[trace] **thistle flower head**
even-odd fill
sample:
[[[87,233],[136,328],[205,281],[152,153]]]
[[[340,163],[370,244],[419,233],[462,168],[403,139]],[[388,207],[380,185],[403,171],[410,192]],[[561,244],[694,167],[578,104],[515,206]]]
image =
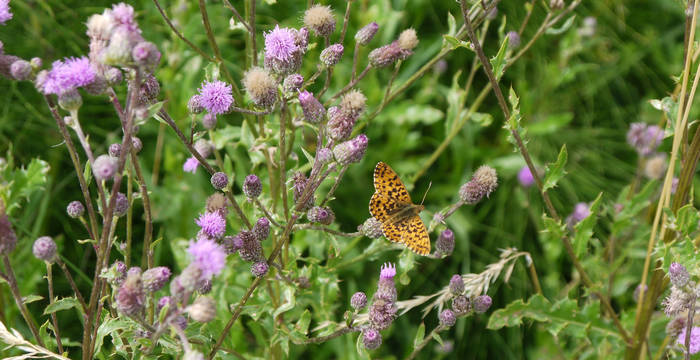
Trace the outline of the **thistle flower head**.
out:
[[[252,230],[252,232],[256,239],[261,242],[267,239],[269,235],[270,231],[270,221],[265,217],[260,217],[256,222]]]
[[[53,63],[51,69],[42,83],[41,89],[44,94],[55,94],[59,95],[65,92],[81,87],[85,86],[95,81],[96,73],[88,58],[83,56],[79,58],[66,58],[62,60],[58,60]]]
[[[365,293],[363,292],[357,292],[353,294],[351,298],[350,303],[353,309],[357,310],[361,310],[362,309],[366,306],[367,302],[367,297]]]
[[[114,4],[112,7],[112,11],[111,13],[115,21],[118,26],[123,26],[127,28],[131,31],[135,31],[140,32],[134,18],[134,11],[133,6],[123,3]]]
[[[319,223],[325,225],[329,225],[335,220],[335,216],[332,210],[328,207],[313,206],[307,213],[307,218],[313,223]]]
[[[208,280],[202,280],[198,282],[196,290],[202,295],[210,293],[212,289],[212,285],[213,285],[211,280],[207,279]]]
[[[308,122],[316,124],[322,121],[326,112],[325,108],[323,106],[310,92],[306,91],[301,91],[298,96],[300,105],[302,109],[305,118]]]
[[[668,166],[667,161],[667,157],[665,153],[660,153],[652,156],[646,161],[644,169],[644,174],[647,178],[656,180],[661,179],[664,175]]]
[[[17,80],[27,80],[31,77],[32,67],[28,61],[24,60],[17,60],[11,64],[10,68],[10,72],[13,78]]]
[[[364,235],[372,239],[377,239],[383,235],[382,225],[375,217],[370,217],[359,227],[359,231]]]
[[[232,254],[236,252],[243,246],[242,239],[238,236],[225,236],[223,240],[222,241],[222,245],[224,248],[227,254]]]
[[[210,279],[214,276],[219,274],[225,265],[226,255],[223,248],[214,241],[203,239],[201,239],[196,242],[191,241],[187,251],[191,256],[193,262],[202,270],[202,279]]]
[[[341,165],[346,165],[360,161],[363,157],[366,151],[368,144],[368,139],[365,134],[361,134],[356,137],[335,146],[333,152],[336,159]]]
[[[324,147],[324,148],[319,149],[317,155],[317,159],[319,163],[324,164],[330,163],[333,159],[334,158],[332,150],[328,148]]]
[[[415,30],[411,28],[405,30],[399,35],[398,42],[399,47],[404,50],[408,51],[412,51],[417,45],[419,41]]]
[[[373,39],[377,32],[379,27],[375,21],[366,25],[358,31],[355,35],[355,39],[358,44],[365,46]]]
[[[282,61],[292,61],[292,60],[299,48],[296,43],[296,31],[288,28],[281,28],[277,25],[272,31],[264,34],[265,40],[265,57]]]
[[[527,188],[533,185],[535,181],[533,175],[530,170],[528,166],[527,165],[522,167],[518,173],[517,177],[519,182],[523,187]]]
[[[266,261],[259,261],[252,264],[251,269],[251,273],[256,277],[262,277],[266,275],[269,269],[268,265]]]
[[[73,201],[68,204],[68,205],[66,209],[67,214],[71,217],[73,218],[77,218],[81,217],[84,213],[85,209],[83,205],[80,201]]]
[[[692,327],[690,334],[690,341],[688,350],[690,354],[695,354],[700,352],[700,327]],[[678,345],[685,346],[685,340],[687,332],[687,327],[684,327],[679,334],[676,342]]]
[[[277,85],[274,79],[268,71],[259,67],[252,67],[244,75],[242,82],[245,89],[255,106],[262,108],[269,108],[277,101]]]
[[[377,291],[374,296],[374,300],[382,299],[388,302],[393,303],[397,300],[397,291],[394,282],[394,277],[396,274],[396,269],[394,265],[390,263],[386,263],[381,267],[380,278],[378,284]]]
[[[303,20],[305,26],[311,29],[316,35],[326,37],[330,35],[335,29],[336,24],[334,16],[330,6],[314,5],[314,6],[306,10]]]
[[[56,258],[56,252],[57,248],[56,244],[52,238],[48,236],[42,236],[35,240],[32,249],[33,254],[37,259],[45,261],[49,263],[53,263]]]
[[[463,293],[465,289],[465,286],[461,275],[457,274],[456,274],[451,277],[449,284],[449,288],[450,292],[454,295],[459,295]]]
[[[329,67],[334,66],[339,63],[341,59],[344,52],[344,48],[342,44],[333,44],[323,50],[320,55],[320,59],[322,63]]]
[[[203,108],[202,102],[201,95],[197,94],[193,95],[192,95],[188,101],[187,107],[189,112],[192,114],[198,114],[204,111],[204,106]]]
[[[466,296],[462,295],[457,295],[452,301],[452,308],[454,312],[458,315],[464,315],[468,313],[471,309],[471,304],[469,300]]]
[[[386,67],[394,63],[399,59],[403,59],[409,56],[411,52],[404,49],[400,47],[398,41],[394,41],[394,42],[371,51],[368,56],[369,62],[371,66],[377,68],[381,68]]]
[[[356,89],[354,89],[343,95],[340,105],[340,110],[356,118],[359,117],[366,108],[366,101],[367,99],[361,91]]]
[[[495,190],[498,185],[498,181],[497,174],[496,170],[486,165],[482,165],[477,169],[472,178],[478,185],[482,187],[485,196],[489,196],[491,192]]]
[[[190,157],[184,162],[183,167],[183,171],[187,172],[194,173],[199,165],[199,161],[193,156],[191,157]]]
[[[304,80],[303,76],[297,73],[288,75],[283,82],[283,89],[285,93],[290,93],[294,92],[298,90],[302,87]]]
[[[96,179],[101,180],[108,180],[113,177],[117,170],[118,163],[117,158],[107,155],[99,155],[94,161],[92,167],[93,173]]]
[[[254,262],[262,260],[262,248],[261,243],[257,240],[252,232],[248,231],[242,231],[236,236],[240,238],[241,247],[238,250],[240,256],[242,260]]]
[[[0,25],[3,25],[13,17],[13,15],[10,11],[9,2],[9,0],[0,0]]]
[[[380,346],[382,342],[382,338],[380,333],[376,329],[370,328],[366,328],[362,333],[362,342],[364,346],[368,350],[375,350]]]
[[[488,295],[481,295],[476,297],[473,301],[473,307],[475,312],[478,313],[484,313],[490,308],[492,304],[492,300],[490,296]]]
[[[169,268],[163,266],[157,267],[146,270],[142,275],[142,281],[144,289],[148,292],[152,293],[161,289],[170,278],[171,272]]]
[[[151,42],[147,41],[141,41],[136,44],[132,50],[132,57],[135,63],[147,72],[152,72],[158,64],[161,58],[161,54],[156,45]]]
[[[684,266],[677,262],[673,262],[669,268],[668,274],[672,285],[681,288],[685,287],[689,282],[690,276],[687,270]]]
[[[216,315],[216,303],[211,297],[205,296],[199,296],[188,309],[188,312],[191,318],[195,321],[204,323],[212,321]]]
[[[511,48],[517,48],[520,46],[521,40],[520,36],[517,31],[510,31],[505,35],[508,39],[508,46]]]
[[[217,212],[205,212],[195,221],[198,226],[200,226],[202,231],[207,235],[212,238],[220,238],[224,233],[226,229],[226,222],[224,218]]]
[[[115,296],[115,301],[117,310],[125,315],[132,316],[139,314],[143,310],[145,302],[145,294],[142,287],[141,276],[137,274],[131,274],[126,277],[126,279],[120,286]]]
[[[202,124],[205,129],[210,130],[215,128],[217,123],[217,117],[216,115],[211,113],[206,113],[202,118]]]
[[[590,209],[588,204],[584,202],[580,202],[575,205],[573,212],[566,218],[566,223],[569,228],[573,229],[575,225],[590,215]]]
[[[301,199],[306,187],[308,183],[308,180],[305,174],[301,172],[296,172],[293,176],[293,198],[295,203],[298,203]],[[315,199],[313,193],[306,202],[300,209],[301,211],[305,211],[309,209],[313,206]]]
[[[394,264],[392,263],[386,263],[381,266],[380,277],[380,279],[389,279],[393,280],[393,279],[396,274],[396,268]]]
[[[67,111],[74,111],[79,109],[82,104],[82,98],[79,92],[75,89],[71,89],[58,94],[58,100],[59,106],[63,109]]]
[[[456,316],[454,312],[452,310],[448,309],[443,309],[439,314],[438,316],[440,324],[444,326],[449,327],[453,326],[456,322]]]
[[[216,173],[212,175],[210,181],[213,187],[218,190],[224,189],[228,184],[228,178],[226,174],[222,172],[216,172]]]
[[[328,118],[327,129],[330,138],[337,142],[347,139],[350,135],[357,119],[352,113],[342,111],[339,107],[335,106],[328,109],[327,114]]]
[[[651,154],[656,150],[663,140],[664,136],[664,130],[655,125],[648,125],[644,123],[638,122],[636,123],[632,123],[627,133],[627,140],[628,144],[635,148],[641,156],[647,156]]]
[[[169,296],[164,296],[160,298],[157,303],[157,310],[159,311],[164,307],[171,304],[171,297]]]
[[[232,94],[232,86],[222,81],[215,81],[213,82],[205,81],[198,90],[199,96],[199,103],[205,110],[214,115],[226,113],[228,112],[234,101]]]
[[[371,327],[380,330],[388,328],[396,317],[398,309],[394,301],[388,300],[384,298],[377,298],[376,295],[369,309],[369,314],[368,314]]]
[[[118,192],[116,195],[115,204],[113,212],[114,215],[120,217],[126,214],[127,211],[129,207],[129,201],[127,197],[124,193]]]
[[[452,230],[446,229],[440,233],[436,242],[436,248],[438,252],[442,255],[446,255],[447,256],[451,255],[454,249],[455,242],[454,239],[454,234]]]
[[[250,199],[256,198],[261,195],[262,189],[262,184],[259,178],[256,175],[252,174],[251,175],[247,175],[244,181],[243,188],[243,193]]]

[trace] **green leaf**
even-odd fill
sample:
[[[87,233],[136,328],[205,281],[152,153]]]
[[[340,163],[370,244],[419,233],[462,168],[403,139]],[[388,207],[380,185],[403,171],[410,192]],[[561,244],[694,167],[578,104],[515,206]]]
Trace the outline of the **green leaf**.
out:
[[[147,119],[149,119],[159,113],[165,102],[166,101],[160,101],[149,105],[148,110],[148,115]]]
[[[573,15],[567,19],[561,27],[557,28],[548,28],[545,32],[546,34],[553,35],[557,35],[562,33],[569,29],[573,24],[576,15]]]
[[[69,309],[74,307],[79,308],[80,306],[78,300],[74,297],[67,297],[69,298],[64,298],[56,301],[46,307],[43,314],[46,315],[60,311]]]
[[[273,318],[276,318],[280,314],[285,312],[291,309],[295,306],[296,302],[295,294],[294,292],[294,288],[290,287],[291,286],[286,286],[283,293],[281,305],[276,309],[273,314]]]
[[[310,322],[311,318],[311,314],[309,310],[307,308],[302,314],[301,316],[295,325],[295,330],[296,330],[305,335],[308,333],[308,329]]]
[[[620,336],[612,326],[601,319],[600,313],[593,313],[590,308],[580,309],[575,300],[565,298],[553,304],[541,295],[535,294],[526,303],[521,300],[516,300],[504,308],[494,312],[489,319],[487,329],[496,330],[506,327],[513,327],[522,325],[525,319],[544,323],[545,328],[555,337],[563,330],[567,329],[568,333],[578,337],[587,337],[593,333],[605,337],[621,340]],[[596,308],[598,305],[590,305]]]
[[[551,188],[555,187],[558,181],[566,174],[565,167],[568,157],[568,153],[566,148],[566,144],[564,144],[561,149],[558,156],[556,163],[549,163],[546,167],[545,175],[542,192],[546,191]]]
[[[435,332],[434,334],[433,332],[433,339],[434,339],[442,346],[444,346],[443,340],[439,334]]]
[[[506,51],[508,46],[508,37],[506,36],[503,41],[496,56],[490,59],[490,61],[493,71],[494,75],[499,81],[504,72],[507,63],[505,60]]]
[[[589,215],[574,226],[576,231],[575,232],[573,243],[575,254],[580,257],[585,253],[589,241],[593,234],[593,227],[595,226],[602,196],[601,192],[593,202],[589,208]]]
[[[471,50],[471,46],[470,42],[464,41],[457,38],[451,35],[443,35],[444,41],[444,45],[448,46],[450,50],[454,50],[461,47],[466,48]]]
[[[101,323],[97,331],[97,336],[95,342],[95,354],[99,354],[101,350],[103,343],[104,337],[117,331],[127,329],[130,327],[130,322],[126,320],[122,319],[107,318],[106,320]]]
[[[448,35],[452,36],[456,35],[457,31],[457,26],[455,17],[454,17],[449,11],[447,15],[448,31]]]
[[[30,295],[23,297],[23,300],[24,304],[27,304],[44,299],[42,296],[36,295]]]
[[[425,324],[421,323],[418,329],[414,338],[413,347],[415,350],[423,340],[425,335]]]

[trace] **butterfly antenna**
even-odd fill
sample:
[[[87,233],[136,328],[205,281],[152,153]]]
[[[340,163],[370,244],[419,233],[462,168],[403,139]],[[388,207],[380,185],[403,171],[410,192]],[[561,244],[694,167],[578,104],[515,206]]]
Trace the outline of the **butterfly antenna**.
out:
[[[432,181],[430,181],[428,188],[424,194],[423,199],[422,197],[421,205],[423,205],[423,203],[427,195],[427,194],[431,187],[432,183]]]

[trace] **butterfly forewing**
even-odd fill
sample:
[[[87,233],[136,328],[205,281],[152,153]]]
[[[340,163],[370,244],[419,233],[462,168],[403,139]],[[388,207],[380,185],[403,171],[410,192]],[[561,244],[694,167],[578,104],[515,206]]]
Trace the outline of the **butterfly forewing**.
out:
[[[419,215],[422,206],[418,207],[412,203],[409,193],[395,172],[385,163],[379,161],[374,171],[374,180],[375,192],[370,201],[370,212],[382,225],[383,232],[386,238],[394,242],[404,243],[413,251],[421,255],[427,255],[430,250],[430,242],[427,230]]]

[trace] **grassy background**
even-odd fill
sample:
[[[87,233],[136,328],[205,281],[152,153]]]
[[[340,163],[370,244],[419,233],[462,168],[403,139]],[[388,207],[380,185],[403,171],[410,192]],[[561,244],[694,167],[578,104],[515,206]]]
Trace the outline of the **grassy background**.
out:
[[[502,89],[512,86],[520,96],[524,125],[529,128],[529,147],[538,165],[553,161],[563,143],[569,149],[569,175],[552,194],[556,209],[567,215],[577,201],[592,201],[601,190],[607,199],[615,198],[622,187],[631,181],[636,167],[636,153],[625,144],[625,130],[632,121],[658,122],[660,117],[647,100],[665,97],[675,84],[671,78],[682,70],[683,9],[680,1],[622,1],[594,0],[578,6],[572,28],[559,35],[545,35],[504,75]],[[481,272],[486,265],[498,259],[498,248],[513,247],[532,253],[546,296],[555,298],[570,280],[571,267],[559,244],[542,243],[537,235],[542,205],[535,189],[521,189],[514,176],[524,163],[506,140],[502,117],[494,97],[490,94],[478,111],[494,118],[490,125],[470,120],[429,171],[410,186],[415,200],[433,183],[424,204],[431,213],[456,200],[459,187],[481,163],[498,169],[500,186],[491,198],[474,207],[464,207],[447,221],[457,238],[454,255],[444,260],[421,260],[407,285],[399,285],[399,299],[436,292],[455,273]],[[39,156],[51,165],[48,187],[30,200],[14,218],[21,240],[12,258],[23,294],[46,295],[41,264],[31,256],[32,239],[44,234],[54,235],[66,260],[90,275],[93,261],[75,241],[86,237],[81,227],[65,215],[66,203],[81,198],[74,171],[48,109],[29,83],[0,82],[0,154],[11,151],[17,163],[24,164]],[[366,130],[371,144],[364,161],[350,168],[333,204],[340,230],[352,231],[368,216],[367,203],[372,193],[371,172],[377,160],[387,162],[408,182],[444,138],[447,110],[456,72],[463,71],[456,88],[463,87],[474,55],[462,48],[447,56],[445,71],[431,71],[383,111]],[[40,56],[48,66],[54,59],[85,54],[87,47],[84,24],[88,16],[112,4],[108,1],[83,2],[70,0],[16,1],[11,3],[15,18],[0,30],[5,52],[25,58]],[[208,177],[201,171],[194,175],[181,172],[186,153],[171,131],[165,131],[163,159],[158,186],[153,189],[155,236],[165,238],[156,255],[156,263],[178,267],[172,255],[178,241],[195,233],[194,219],[211,190]],[[401,83],[440,48],[449,12],[459,19],[456,1],[384,0],[354,2],[348,35],[371,20],[380,23],[380,31],[372,46],[388,43],[404,28],[415,27],[421,41],[414,55],[404,65],[396,83]],[[167,108],[182,126],[186,126],[185,104],[204,76],[204,61],[169,31],[150,0],[132,1],[145,38],[157,44],[164,55],[158,74]],[[461,320],[442,338],[454,340],[454,353],[465,359],[482,359],[493,355],[514,359],[543,354],[557,354],[552,337],[527,326],[495,332],[486,331],[487,315]],[[111,107],[101,98],[86,96],[80,117],[98,155],[120,137]],[[230,14],[218,1],[209,4],[211,22],[235,80],[245,67],[244,32],[227,30]],[[380,263],[395,260],[396,252],[385,252],[341,271],[338,300],[347,302],[354,290],[373,291]],[[412,311],[384,332],[384,344],[375,356],[401,358],[410,353],[416,328],[422,320],[420,311]],[[195,1],[164,2],[167,11],[188,38],[210,53]],[[282,1],[278,4],[259,3],[258,30],[268,30],[276,24],[299,27],[306,2]],[[505,31],[517,29],[526,13],[520,2],[503,1],[484,43],[486,53],[493,56],[500,45],[498,28],[505,20]],[[494,298],[494,309],[534,293],[524,267],[519,263],[508,285],[497,280],[489,294]],[[354,358],[354,337],[346,336],[323,345],[291,348],[293,357]],[[145,146],[140,156],[146,177],[150,178],[159,123],[151,120],[138,132]],[[379,104],[391,70],[374,71],[359,86],[367,96],[371,111]],[[1,287],[2,319],[7,325],[25,331],[6,286]],[[65,335],[76,341],[82,328],[72,312],[58,313]],[[577,31],[586,15],[597,18],[596,34],[582,38]],[[523,37],[527,41],[545,15],[540,2]],[[466,102],[469,107],[487,79],[479,72]],[[347,79],[350,63],[348,54],[336,72],[338,79]],[[619,295],[634,290],[633,277],[619,286]],[[338,20],[347,2],[332,1]],[[31,303],[30,308],[37,318],[46,302]],[[219,121],[239,125],[241,118],[230,114]],[[57,294],[68,294],[67,284],[59,277]],[[433,312],[425,320],[428,330],[438,323]],[[315,65],[307,60],[302,73],[309,77]],[[423,358],[435,357],[431,345],[422,353]],[[237,162],[237,181],[247,174]],[[139,240],[143,230],[138,223],[133,236]],[[335,320],[342,318],[343,305],[335,311]],[[362,239],[359,247],[368,247],[370,240]],[[339,89],[344,84],[337,80],[332,88]],[[87,282],[81,278],[81,287],[87,289]],[[123,223],[117,234],[123,236]]]

